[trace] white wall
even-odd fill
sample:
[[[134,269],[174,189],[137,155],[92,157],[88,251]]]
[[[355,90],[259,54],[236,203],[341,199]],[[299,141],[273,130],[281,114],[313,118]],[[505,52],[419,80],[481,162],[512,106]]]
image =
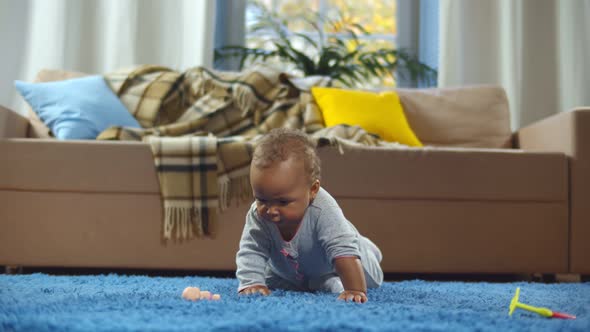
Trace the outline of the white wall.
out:
[[[43,68],[72,70],[99,74],[138,64],[157,64],[180,70],[199,65],[212,66],[215,11],[215,0],[27,0],[0,0],[0,37],[2,41],[0,68],[0,104],[21,112],[25,111],[24,102],[13,87],[14,79],[29,81],[33,80],[37,72]]]

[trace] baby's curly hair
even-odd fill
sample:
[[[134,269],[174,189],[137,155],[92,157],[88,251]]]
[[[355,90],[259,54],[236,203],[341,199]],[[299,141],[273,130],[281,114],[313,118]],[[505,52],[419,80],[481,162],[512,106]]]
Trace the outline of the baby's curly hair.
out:
[[[269,167],[278,161],[284,161],[293,156],[297,159],[302,159],[304,162],[304,168],[309,177],[310,184],[316,180],[320,180],[321,166],[319,157],[317,154],[314,142],[301,130],[285,128],[276,128],[264,135],[257,144],[253,154],[252,165],[258,168],[265,168]]]

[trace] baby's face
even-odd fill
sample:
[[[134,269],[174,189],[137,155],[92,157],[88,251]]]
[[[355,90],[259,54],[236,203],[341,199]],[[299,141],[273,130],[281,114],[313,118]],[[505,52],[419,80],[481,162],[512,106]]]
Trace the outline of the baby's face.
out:
[[[250,178],[254,196],[256,200],[258,215],[264,220],[286,226],[299,223],[302,219],[308,206],[319,190],[319,181],[314,182],[314,184],[310,185],[308,176],[305,172],[303,161],[290,158],[288,160],[276,163],[266,168],[251,167]]]

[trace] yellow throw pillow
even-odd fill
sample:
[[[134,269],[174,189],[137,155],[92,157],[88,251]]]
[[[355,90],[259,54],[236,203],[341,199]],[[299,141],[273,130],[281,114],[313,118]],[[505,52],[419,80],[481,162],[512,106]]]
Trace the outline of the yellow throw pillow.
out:
[[[328,127],[340,124],[357,125],[369,132],[378,135],[386,141],[397,142],[411,146],[422,146],[422,144],[411,129],[404,114],[397,92],[391,91],[377,93],[364,91],[319,87],[312,87],[311,92],[323,115],[325,123]]]

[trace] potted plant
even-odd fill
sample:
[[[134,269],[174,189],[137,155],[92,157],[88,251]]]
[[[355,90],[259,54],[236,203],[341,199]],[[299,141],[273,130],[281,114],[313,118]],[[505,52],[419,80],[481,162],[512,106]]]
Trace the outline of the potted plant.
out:
[[[437,73],[434,69],[419,61],[416,56],[405,50],[392,47],[370,48],[368,43],[359,38],[360,34],[367,35],[369,34],[363,27],[340,14],[337,19],[328,19],[316,14],[312,17],[291,17],[289,20],[303,19],[311,28],[311,33],[292,32],[287,27],[288,20],[270,11],[265,6],[255,3],[259,13],[250,32],[254,33],[262,31],[271,36],[264,46],[252,47],[233,45],[220,47],[215,50],[215,61],[238,59],[240,70],[246,64],[258,61],[278,60],[280,63],[290,65],[297,71],[306,76],[318,75],[331,77],[335,84],[347,87],[363,87],[376,79],[380,80],[388,76],[395,79],[396,74],[417,82],[435,82]]]

